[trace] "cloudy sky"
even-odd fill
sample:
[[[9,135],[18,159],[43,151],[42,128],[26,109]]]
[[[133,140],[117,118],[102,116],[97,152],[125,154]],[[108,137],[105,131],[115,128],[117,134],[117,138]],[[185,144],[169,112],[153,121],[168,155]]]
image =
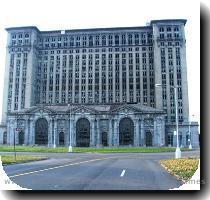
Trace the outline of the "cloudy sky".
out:
[[[189,100],[190,108],[190,115],[195,115],[194,120],[200,121],[200,1],[196,0],[191,1],[187,0],[176,0],[172,1],[166,0],[89,0],[36,0],[32,1],[26,0],[7,0],[1,1],[0,10],[0,91],[0,114],[2,109],[3,91],[3,82],[5,63],[5,51],[7,34],[5,30],[6,27],[23,26],[36,26],[41,30],[60,30],[80,28],[110,27],[133,26],[143,26],[151,20],[158,19],[180,18],[188,20],[186,26],[187,53]]]

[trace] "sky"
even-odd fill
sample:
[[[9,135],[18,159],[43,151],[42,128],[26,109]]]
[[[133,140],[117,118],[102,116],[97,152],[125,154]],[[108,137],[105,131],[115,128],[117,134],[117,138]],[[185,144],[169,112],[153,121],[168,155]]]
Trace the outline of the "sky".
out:
[[[54,30],[77,29],[90,28],[134,26],[143,26],[152,20],[159,19],[187,19],[187,23],[185,27],[186,41],[187,64],[188,70],[188,83],[189,103],[190,119],[193,121],[200,121],[200,1],[196,0],[191,1],[187,0],[176,0],[172,1],[168,0],[90,0],[36,0],[32,1],[28,0],[2,0],[0,7],[0,120],[1,122],[2,103],[4,98],[3,93],[4,78],[6,47],[7,34],[5,30],[6,27],[29,26],[36,26],[41,30]]]

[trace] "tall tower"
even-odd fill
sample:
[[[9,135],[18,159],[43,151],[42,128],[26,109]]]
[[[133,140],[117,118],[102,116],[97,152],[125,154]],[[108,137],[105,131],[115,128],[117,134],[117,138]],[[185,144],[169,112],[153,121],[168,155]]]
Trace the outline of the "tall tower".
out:
[[[156,88],[155,100],[157,108],[164,109],[167,113],[167,122],[175,122],[175,110],[174,95],[174,91],[173,86],[177,87],[178,95],[178,104],[179,122],[188,122],[189,111],[188,92],[187,72],[186,57],[186,44],[184,28],[187,20],[177,20],[155,20],[151,21],[151,25],[153,29],[154,49],[154,55],[155,77],[155,84],[161,84],[161,87]]]
[[[4,90],[3,108],[2,117],[2,123],[6,123],[6,118],[7,112],[19,111],[22,109],[31,107],[34,103],[34,99],[33,95],[34,95],[35,82],[34,73],[36,62],[36,48],[38,28],[34,27],[19,27],[17,28],[7,28],[8,35],[6,51],[6,63],[5,67]]]

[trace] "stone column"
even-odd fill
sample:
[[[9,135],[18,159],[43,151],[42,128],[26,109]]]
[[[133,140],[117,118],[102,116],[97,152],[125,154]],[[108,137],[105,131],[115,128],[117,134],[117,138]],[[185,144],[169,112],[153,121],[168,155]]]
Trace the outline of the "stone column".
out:
[[[28,123],[29,121],[28,116],[25,120],[25,129],[24,140],[24,144],[27,145],[29,144],[29,128]]]
[[[118,129],[117,125],[117,121],[118,120],[114,119],[114,146],[119,146],[119,141],[118,134],[119,136],[118,132],[117,127]]]
[[[34,145],[35,143],[35,123],[34,119],[32,119],[31,124],[31,129],[30,132],[31,130],[30,136],[31,134],[31,144]]]
[[[7,144],[10,144],[10,139],[11,135],[10,130],[10,120],[7,120]]]
[[[72,146],[76,146],[76,124],[74,119],[71,119],[71,132],[72,136],[71,134],[72,138],[72,140],[71,143],[72,141]]]
[[[57,143],[57,118],[55,118],[54,123],[54,128],[53,141],[53,146],[56,147]]]
[[[165,146],[165,120],[163,116],[161,119],[161,129],[160,133],[161,137],[161,146]]]
[[[158,129],[157,125],[158,127],[157,118],[154,118],[154,125],[153,134],[154,132],[153,140],[153,144],[151,145],[156,146],[158,146],[159,142],[159,134]]]
[[[95,134],[98,132],[95,131],[95,127],[94,120],[95,119],[91,120],[91,136],[90,140],[91,138],[90,145],[91,146],[95,146],[96,144],[95,138]]]
[[[108,146],[112,146],[113,133],[112,130],[112,119],[110,119],[109,122],[109,126],[108,139]]]
[[[136,119],[135,122],[136,125],[134,126],[135,128],[134,143],[135,146],[139,146],[139,134],[140,136],[139,129],[139,119]]]
[[[101,143],[100,138],[101,140],[100,135],[100,130],[99,123],[99,119],[98,118],[96,123],[98,124],[96,125],[97,129],[96,127],[97,132],[96,130],[97,136],[97,142],[96,146],[99,147],[100,147]]]
[[[144,121],[145,120],[141,119],[140,124],[140,144],[141,146],[145,146],[145,136],[144,125]]]
[[[48,137],[48,147],[52,146],[53,142],[52,141],[53,127],[53,122],[51,118],[49,121]]]

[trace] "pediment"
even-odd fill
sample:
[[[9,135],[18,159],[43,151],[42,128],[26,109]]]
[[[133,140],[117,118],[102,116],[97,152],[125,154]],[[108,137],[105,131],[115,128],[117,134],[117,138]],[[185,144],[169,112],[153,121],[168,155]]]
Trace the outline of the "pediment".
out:
[[[143,106],[139,104],[125,104],[121,106],[119,106],[119,107],[112,110],[112,112],[120,112],[127,113],[131,112],[136,113],[162,113],[165,111],[157,109],[152,107],[144,106]]]
[[[90,108],[86,106],[82,105],[82,106],[75,107],[71,109],[71,112],[75,114],[82,114],[86,113],[95,114],[96,112],[97,111],[92,108]],[[70,114],[70,110],[69,108],[67,112],[69,112]]]
[[[44,114],[42,113],[46,113],[50,114],[55,112],[51,109],[46,107],[44,107],[37,106],[32,108],[31,108],[26,111],[26,113],[30,114],[34,113],[33,114],[37,113]]]

